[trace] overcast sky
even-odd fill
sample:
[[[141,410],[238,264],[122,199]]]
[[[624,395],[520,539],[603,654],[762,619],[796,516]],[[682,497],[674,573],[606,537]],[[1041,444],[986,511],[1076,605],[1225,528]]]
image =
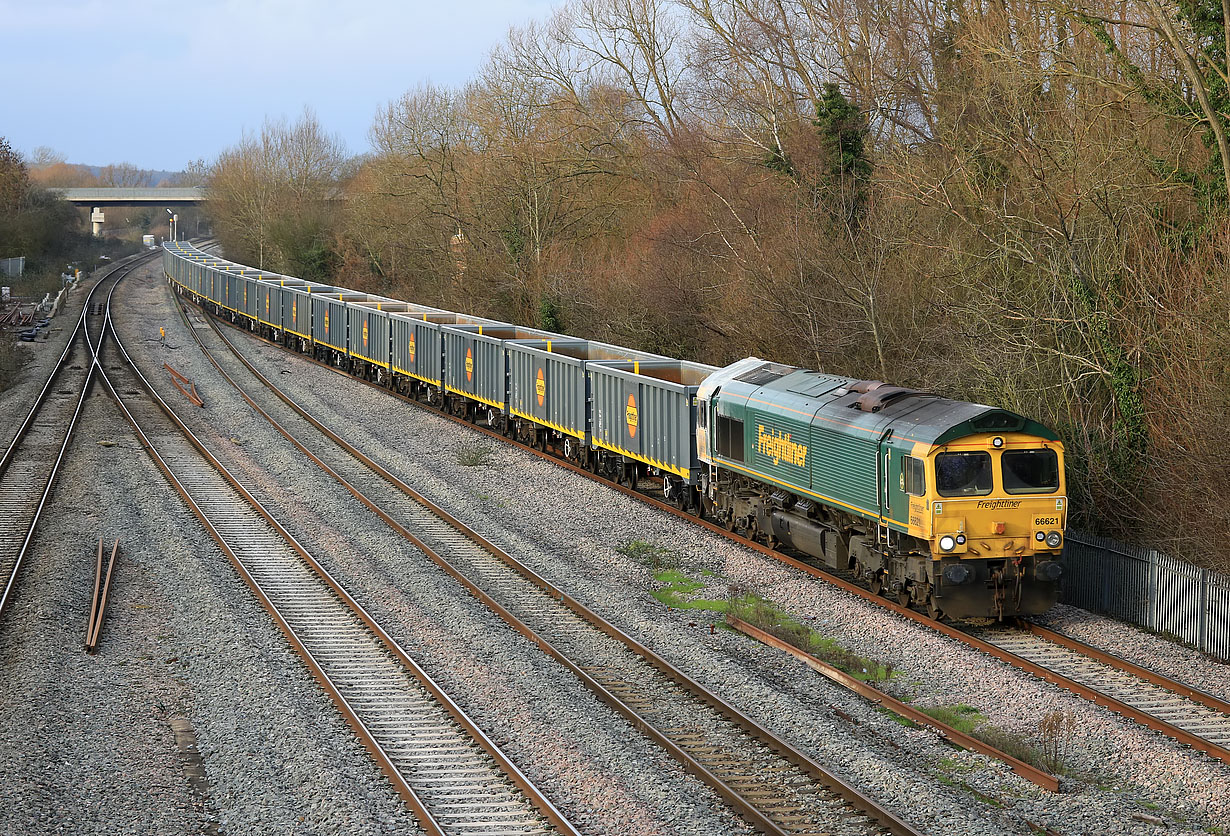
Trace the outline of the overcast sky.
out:
[[[97,165],[129,162],[141,168],[178,170],[195,158],[210,160],[248,131],[258,131],[267,116],[297,118],[305,105],[314,109],[324,129],[340,135],[353,154],[368,150],[367,132],[378,108],[424,81],[451,87],[471,79],[511,26],[546,19],[559,0],[333,0],[197,0],[163,3],[128,0],[0,0],[0,135],[27,156],[38,146],[50,146],[72,162]]]

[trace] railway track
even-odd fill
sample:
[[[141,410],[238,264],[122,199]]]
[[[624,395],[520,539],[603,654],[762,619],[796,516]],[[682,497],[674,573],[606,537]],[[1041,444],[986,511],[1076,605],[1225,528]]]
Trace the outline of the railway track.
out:
[[[577,834],[574,827],[424,671],[206,448],[137,368],[112,326],[105,350],[103,382],[157,464],[250,587],[429,834],[475,836],[515,834]]]
[[[115,265],[93,285],[66,342],[65,347],[0,460],[0,585],[0,615],[4,612],[11,601],[23,563],[29,551],[91,387],[97,369],[93,360],[102,335],[105,319],[103,297],[125,276],[153,254],[148,254]]]
[[[568,669],[597,696],[709,785],[753,826],[768,834],[833,833],[915,833],[907,824],[654,653],[423,497],[309,414],[251,365],[215,325],[214,332],[229,352],[221,359],[204,344],[195,323],[187,323],[208,357],[239,393],[294,445],[509,624]],[[230,357],[243,367],[228,371]],[[240,376],[255,382],[245,386],[234,379]]]
[[[1022,627],[972,630],[970,635],[1038,668],[1038,674],[1045,678],[1058,677],[1081,688],[1077,693],[1230,764],[1230,704],[1217,698],[1036,625],[1028,624]]]
[[[1138,707],[1115,696],[1107,679],[1100,688],[1095,677],[1088,683],[1046,667],[1046,654],[1040,654],[1038,662],[1010,652],[953,625],[940,622],[858,585],[852,579],[819,567],[680,509],[673,503],[641,490],[612,481],[552,454],[503,435],[499,432],[436,409],[303,355],[298,355],[309,361],[505,443],[513,444],[562,468],[601,482],[606,486],[667,513],[675,515],[863,599],[997,658],[1174,739],[1226,762],[1230,762],[1230,749],[1220,736],[1221,720],[1227,713],[1226,709],[1208,702],[1215,699],[1183,683],[1128,663],[1112,655],[1090,648],[1073,648],[1075,652],[1125,674],[1137,677],[1166,693],[1190,698],[1197,713],[1211,722],[1190,724],[1198,731],[1190,731],[1166,719],[1171,713],[1169,697],[1162,703],[1147,697],[1142,687]],[[1070,647],[1079,643],[1053,633],[1053,642],[1061,642]],[[1038,632],[1044,629],[1031,624],[1027,629]],[[1198,729],[1210,728],[1207,738]],[[1201,707],[1212,709],[1212,716],[1204,713]]]

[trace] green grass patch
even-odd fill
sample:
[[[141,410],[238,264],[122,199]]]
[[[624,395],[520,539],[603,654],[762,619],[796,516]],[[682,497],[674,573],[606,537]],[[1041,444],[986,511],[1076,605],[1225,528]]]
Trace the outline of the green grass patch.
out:
[[[678,609],[693,609],[720,612],[725,612],[729,602],[723,600],[715,600],[689,597],[707,585],[703,582],[694,580],[675,569],[664,569],[653,574],[654,580],[665,585],[651,593],[653,597],[668,606]]]
[[[960,762],[954,758],[945,758],[940,761],[940,768],[946,773],[952,775],[971,772],[976,768],[973,764]]]
[[[929,716],[985,743],[1012,757],[1047,771],[1054,771],[1054,765],[1025,737],[1005,730],[985,722],[986,718],[978,709],[967,704],[924,707],[920,709]]]
[[[849,651],[832,638],[821,635],[791,616],[775,604],[753,594],[732,595],[728,611],[739,618],[863,681],[887,681],[895,674],[892,667]]]
[[[643,540],[636,539],[627,541],[615,548],[616,552],[636,562],[649,567],[655,574],[665,569],[677,568],[679,561],[679,556],[671,550]]]
[[[484,466],[489,465],[494,451],[491,446],[481,443],[470,443],[459,446],[456,450],[456,460],[459,465],[470,467]]]
[[[891,710],[883,706],[876,705],[875,710],[894,722],[907,728],[919,728],[918,723]]]
[[[965,704],[945,705],[920,708],[924,713],[936,720],[967,734],[971,734],[985,719],[984,715],[975,707]]]

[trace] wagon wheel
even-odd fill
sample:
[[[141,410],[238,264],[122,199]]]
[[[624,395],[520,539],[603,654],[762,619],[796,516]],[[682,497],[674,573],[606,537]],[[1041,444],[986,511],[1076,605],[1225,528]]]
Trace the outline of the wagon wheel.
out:
[[[575,458],[576,451],[575,450],[575,443],[572,437],[564,437],[563,452],[564,458],[571,460]]]
[[[548,444],[548,433],[544,430],[540,430],[538,433],[538,443],[537,445],[539,450],[545,453],[547,452]]]
[[[635,490],[637,489],[638,479],[637,467],[634,463],[628,466],[627,475],[627,484],[630,489]]]
[[[664,501],[675,503],[676,501],[676,495],[672,481],[669,476],[663,476],[662,481],[662,493]]]
[[[870,579],[869,586],[872,593],[876,595],[882,595],[884,587],[883,582],[883,572],[876,572],[874,576]]]
[[[703,518],[703,498],[698,489],[694,486],[688,485],[686,488],[686,498],[684,501],[684,510],[689,514],[697,518]]]
[[[488,427],[495,428],[497,416],[496,410],[492,407],[488,407],[486,411],[486,415]]]

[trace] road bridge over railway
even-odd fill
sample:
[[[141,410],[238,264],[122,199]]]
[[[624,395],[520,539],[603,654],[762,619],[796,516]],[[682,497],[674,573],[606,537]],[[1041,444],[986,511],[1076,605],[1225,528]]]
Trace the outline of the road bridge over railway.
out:
[[[204,202],[204,189],[199,187],[167,187],[117,188],[87,187],[53,189],[62,194],[64,199],[74,204],[92,206],[114,205],[159,206],[179,206],[196,205]]]
[[[166,207],[170,213],[172,207],[178,208],[201,204],[204,200],[204,189],[199,187],[143,187],[129,188],[109,187],[55,188],[66,200],[77,205],[93,207],[90,217],[93,235],[97,236],[101,234],[105,216],[103,208],[107,206],[157,206]],[[173,214],[173,224],[178,221],[178,215]]]

